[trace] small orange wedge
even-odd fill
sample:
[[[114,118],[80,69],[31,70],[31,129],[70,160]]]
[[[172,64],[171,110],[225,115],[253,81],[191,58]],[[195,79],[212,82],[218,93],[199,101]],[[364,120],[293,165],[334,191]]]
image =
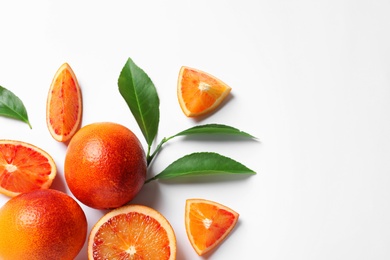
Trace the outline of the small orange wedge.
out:
[[[76,77],[72,69],[68,63],[64,63],[57,71],[52,81],[48,95],[46,107],[46,119],[48,128],[50,133],[54,139],[60,142],[65,142],[71,139],[80,126],[82,113],[82,102],[81,91]]]
[[[185,216],[185,226],[187,235],[192,246],[198,255],[203,255],[213,249],[221,243],[233,229],[237,222],[240,215],[233,210],[219,203],[213,201],[202,199],[186,199]]]
[[[90,233],[88,243],[88,260],[107,259],[148,259],[171,260],[176,259],[176,238],[173,230],[170,224],[164,216],[156,210],[146,206],[140,205],[127,205],[115,209],[109,212],[105,215],[95,224]]]
[[[195,117],[207,114],[216,109],[231,91],[231,87],[215,77],[205,72],[196,69],[183,66],[180,71],[178,80],[177,93],[180,106],[184,114],[188,117]]]
[[[19,194],[39,189],[46,189],[50,187],[56,175],[57,169],[53,159],[48,153],[33,145],[24,142],[11,140],[0,140],[0,193],[8,196],[13,197]]]

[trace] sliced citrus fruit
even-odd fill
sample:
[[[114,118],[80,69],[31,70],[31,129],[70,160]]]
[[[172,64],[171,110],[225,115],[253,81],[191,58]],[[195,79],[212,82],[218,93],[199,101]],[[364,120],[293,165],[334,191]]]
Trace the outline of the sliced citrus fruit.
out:
[[[185,226],[187,235],[191,244],[197,253],[199,255],[203,255],[216,247],[224,240],[234,227],[239,217],[239,214],[233,210],[223,205],[213,201],[202,199],[186,199],[185,218]]]
[[[57,169],[54,161],[48,153],[41,149],[31,144],[20,141],[10,140],[0,140],[0,193],[13,197],[19,194],[39,189],[46,189],[50,187],[57,173]]]
[[[170,224],[164,216],[156,210],[146,206],[140,205],[126,205],[113,210],[105,215],[95,224],[90,233],[88,244],[88,260],[97,259],[151,259],[172,260],[176,258],[176,238],[173,230]]]
[[[71,138],[75,133],[80,125],[82,113],[82,102],[81,91],[76,76],[68,63],[64,63],[57,71],[52,81],[48,95],[46,107],[46,119],[48,128],[50,133],[54,139],[61,142],[65,142],[71,139]]]
[[[179,73],[177,93],[180,106],[186,116],[190,117],[194,117],[206,114],[216,109],[231,91],[231,87],[215,77],[205,72],[196,69],[183,66]]]

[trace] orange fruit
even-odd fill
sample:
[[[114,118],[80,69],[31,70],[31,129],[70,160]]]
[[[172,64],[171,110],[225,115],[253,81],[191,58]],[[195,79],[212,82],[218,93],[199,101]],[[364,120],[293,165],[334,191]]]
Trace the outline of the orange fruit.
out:
[[[205,72],[196,69],[183,66],[180,71],[178,80],[177,93],[180,106],[185,115],[189,117],[195,117],[206,114],[216,109],[227,96],[230,92],[231,88],[223,82],[215,77]]]
[[[148,259],[171,260],[176,259],[176,238],[173,230],[170,224],[162,214],[155,210],[149,207],[141,205],[126,205],[113,210],[105,215],[95,224],[90,233],[88,243],[88,260],[101,259]]]
[[[93,123],[81,128],[74,136],[69,143],[66,154],[64,167],[65,177],[67,183],[71,191],[76,198],[89,207],[100,209],[115,208],[123,205],[133,199],[141,189],[146,179],[147,166],[145,153],[139,140],[133,132],[124,126],[119,124],[107,122]]]
[[[10,140],[0,140],[0,193],[13,197],[21,193],[39,189],[45,189],[50,187],[57,173],[57,169],[54,161],[48,153],[41,149],[31,144],[20,141]]]
[[[187,235],[191,244],[197,253],[199,255],[203,255],[213,249],[221,243],[233,229],[237,222],[240,215],[233,210],[219,203],[213,201],[201,199],[186,199],[185,216],[185,226]]]
[[[48,128],[50,133],[54,139],[61,142],[65,142],[71,139],[80,126],[82,114],[82,102],[81,91],[76,77],[72,69],[68,63],[64,63],[57,71],[52,81],[48,95],[46,107],[46,119]]]
[[[0,209],[0,259],[14,260],[29,259],[66,259],[73,260],[79,253],[85,242],[87,231],[87,224],[86,217],[82,209],[76,201],[68,195],[62,192],[50,189],[38,190],[21,194],[8,200]]]

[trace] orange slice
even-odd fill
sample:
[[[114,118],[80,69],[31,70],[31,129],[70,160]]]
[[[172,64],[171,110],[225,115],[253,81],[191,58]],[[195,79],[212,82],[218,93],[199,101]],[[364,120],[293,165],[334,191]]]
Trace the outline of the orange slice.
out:
[[[173,230],[170,224],[165,217],[155,210],[146,206],[138,205],[126,205],[113,210],[105,215],[95,224],[90,233],[88,244],[88,259],[120,259],[124,260],[129,259],[151,259],[172,260],[176,258],[176,238]]]
[[[224,240],[234,227],[240,215],[233,210],[223,205],[216,202],[202,199],[189,199],[186,201],[185,216],[185,226],[188,237],[191,244],[197,253],[199,255],[203,255],[218,246]]]
[[[34,145],[19,141],[7,140],[0,140],[0,193],[13,197],[19,194],[39,189],[45,189],[50,187],[56,175],[57,169],[53,159],[49,154]]]
[[[205,72],[196,69],[183,66],[179,73],[177,93],[180,106],[185,115],[189,117],[195,117],[206,114],[216,109],[231,91],[231,88],[223,82],[215,77]]]
[[[46,107],[46,119],[48,128],[50,133],[54,139],[61,142],[65,142],[71,139],[80,126],[82,113],[82,102],[81,91],[76,77],[70,66],[65,62],[57,71],[52,81],[48,95]]]

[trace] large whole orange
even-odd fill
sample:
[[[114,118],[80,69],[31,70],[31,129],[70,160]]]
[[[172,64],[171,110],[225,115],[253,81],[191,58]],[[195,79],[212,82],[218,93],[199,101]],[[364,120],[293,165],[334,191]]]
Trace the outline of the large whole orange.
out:
[[[12,198],[4,204],[0,210],[0,259],[5,259],[9,260],[18,259],[37,259],[41,260],[50,259],[74,259],[79,253],[85,242],[87,231],[87,222],[86,217],[82,209],[76,201],[68,195],[62,192],[50,189],[37,190],[21,194]]]
[[[66,181],[71,191],[76,198],[89,207],[100,209],[115,208],[123,205],[133,199],[141,189],[146,179],[147,166],[145,153],[140,142],[134,133],[124,126],[116,123],[103,122],[101,123],[94,123],[83,127],[74,135],[69,144],[66,154],[64,169]]]

